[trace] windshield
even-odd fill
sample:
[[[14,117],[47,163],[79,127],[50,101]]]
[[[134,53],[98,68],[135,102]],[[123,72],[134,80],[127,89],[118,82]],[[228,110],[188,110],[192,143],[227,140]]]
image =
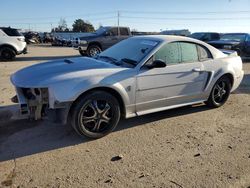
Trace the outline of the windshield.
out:
[[[244,34],[224,34],[223,36],[222,34],[221,40],[232,40],[241,42],[245,40],[246,35]]]
[[[100,27],[99,29],[94,32],[94,33],[98,34],[102,34],[107,31],[108,28],[106,27]]]
[[[200,39],[206,34],[203,33],[192,33],[194,34],[190,35],[191,38]]]
[[[134,62],[133,64],[136,65],[153,49],[156,47],[159,42],[159,41],[149,39],[135,38],[130,38],[126,40],[124,40],[122,41],[108,49],[99,54],[100,58],[102,56],[107,57],[111,57],[119,62],[131,63]]]

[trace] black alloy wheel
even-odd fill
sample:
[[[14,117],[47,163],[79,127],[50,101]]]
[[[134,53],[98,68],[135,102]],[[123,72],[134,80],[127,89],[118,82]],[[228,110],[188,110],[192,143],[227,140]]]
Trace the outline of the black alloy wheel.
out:
[[[219,107],[223,105],[227,100],[230,94],[231,88],[232,87],[229,78],[224,76],[225,77],[221,77],[215,84],[212,90],[209,98],[206,104],[211,107]]]
[[[120,107],[118,102],[116,98],[112,95],[106,92],[102,91],[96,91],[89,94],[79,100],[73,109],[72,114],[71,122],[72,126],[76,131],[76,132],[82,136],[86,136],[92,138],[99,138],[104,136],[114,130],[118,123],[120,118]]]

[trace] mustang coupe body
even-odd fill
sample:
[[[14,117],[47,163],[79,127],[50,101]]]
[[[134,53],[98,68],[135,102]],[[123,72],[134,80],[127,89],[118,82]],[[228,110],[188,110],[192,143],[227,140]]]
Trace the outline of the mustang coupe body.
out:
[[[144,36],[132,37],[123,41],[104,51],[100,54],[93,58],[83,57],[59,60],[38,64],[20,70],[11,76],[11,80],[16,89],[18,100],[22,114],[27,114],[34,120],[40,119],[44,116],[49,116],[50,119],[64,123],[69,122],[79,134],[94,138],[99,138],[111,132],[117,125],[121,117],[127,118],[150,113],[203,102],[212,107],[218,107],[224,104],[229,96],[230,92],[235,90],[239,85],[244,75],[241,58],[235,53],[227,55],[213,47],[201,41],[185,37],[173,36],[162,36]]]

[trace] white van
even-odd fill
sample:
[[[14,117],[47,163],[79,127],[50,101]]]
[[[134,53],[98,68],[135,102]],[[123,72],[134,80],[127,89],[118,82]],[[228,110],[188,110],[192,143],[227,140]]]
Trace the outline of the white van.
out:
[[[16,29],[8,27],[0,27],[0,59],[7,60],[12,60],[14,59],[16,55],[23,54],[27,53],[27,45],[25,41],[25,37]]]

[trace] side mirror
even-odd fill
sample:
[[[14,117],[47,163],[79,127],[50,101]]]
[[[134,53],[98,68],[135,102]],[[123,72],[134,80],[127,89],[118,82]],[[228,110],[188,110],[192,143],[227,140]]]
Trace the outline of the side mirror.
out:
[[[149,69],[156,68],[162,68],[166,67],[166,63],[162,60],[158,59],[159,60],[154,60],[153,63],[147,66]]]

